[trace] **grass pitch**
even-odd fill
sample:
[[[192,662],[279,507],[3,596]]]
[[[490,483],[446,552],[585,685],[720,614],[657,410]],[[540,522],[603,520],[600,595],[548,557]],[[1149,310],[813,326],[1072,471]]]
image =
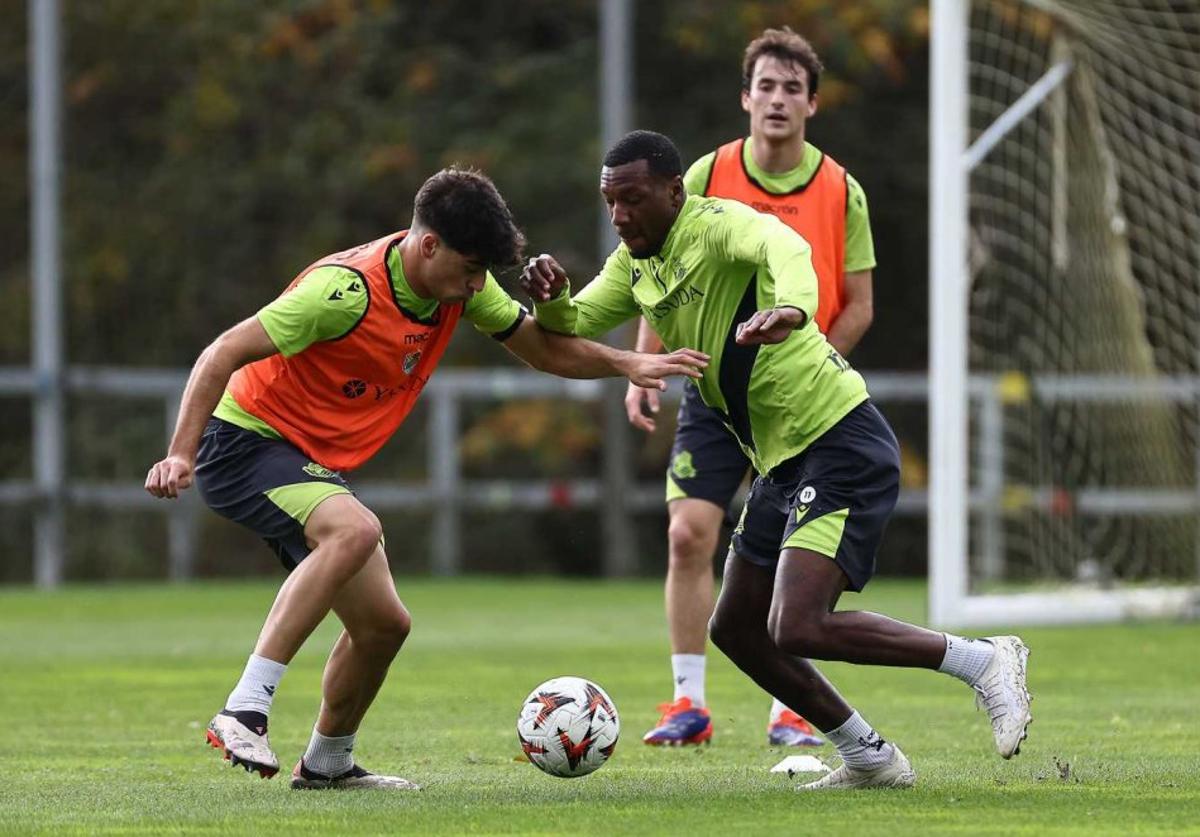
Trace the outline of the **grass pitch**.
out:
[[[25,590],[0,590],[0,767],[0,832],[117,832],[622,834],[947,833],[996,834],[1186,832],[1200,826],[1200,625],[1150,624],[1021,631],[1032,650],[1030,676],[1035,722],[1019,757],[1007,763],[995,755],[986,716],[975,711],[966,686],[937,673],[829,664],[822,667],[856,707],[909,756],[919,776],[915,790],[803,795],[792,792],[795,781],[767,770],[787,752],[766,747],[764,731],[769,700],[715,651],[710,652],[708,697],[717,730],[712,746],[674,750],[650,749],[639,742],[671,690],[660,583],[400,579],[401,594],[413,613],[415,630],[361,732],[355,755],[367,768],[398,773],[424,784],[422,793],[292,792],[285,778],[306,743],[319,697],[320,670],[337,628],[326,622],[290,667],[275,702],[270,729],[284,772],[269,782],[230,768],[204,743],[204,728],[236,680],[275,590],[274,584],[73,588],[52,595]],[[593,678],[612,694],[622,717],[623,739],[610,763],[588,778],[556,780],[519,761],[513,725],[521,700],[540,681],[563,673]],[[845,604],[916,620],[923,618],[923,586],[875,581],[866,595],[845,597]]]

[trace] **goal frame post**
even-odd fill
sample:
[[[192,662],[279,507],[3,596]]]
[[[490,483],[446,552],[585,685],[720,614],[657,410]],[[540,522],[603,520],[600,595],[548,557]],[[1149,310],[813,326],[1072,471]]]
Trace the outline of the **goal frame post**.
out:
[[[1075,66],[1069,54],[1060,54],[1051,67],[970,143],[970,66],[969,59],[971,0],[931,0],[931,29],[929,207],[929,359],[928,615],[930,623],[941,628],[1034,624],[1049,625],[1108,622],[1134,619],[1200,616],[1200,588],[1194,585],[1159,586],[1145,585],[1117,590],[1066,586],[1025,592],[971,594],[969,565],[971,503],[969,421],[973,388],[978,388],[969,371],[970,219],[970,175],[1004,136],[1042,105],[1070,76]],[[1023,0],[1031,6],[1050,12],[1054,8],[1041,0]]]

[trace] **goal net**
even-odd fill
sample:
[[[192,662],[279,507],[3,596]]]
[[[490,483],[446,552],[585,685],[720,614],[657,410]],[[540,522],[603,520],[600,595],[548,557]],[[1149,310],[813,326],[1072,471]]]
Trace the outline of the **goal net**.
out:
[[[951,0],[934,4],[934,148],[931,187],[960,191],[931,216],[931,237],[946,233],[950,242],[932,243],[931,303],[950,285],[946,307],[933,313],[962,323],[932,328],[931,411],[960,429],[947,435],[945,422],[931,433],[932,457],[943,465],[931,490],[932,616],[944,624],[1062,622],[1195,612],[1200,564],[1200,29],[1200,0]],[[960,519],[949,540],[935,532],[949,513]],[[963,378],[939,377],[939,365],[956,365]]]

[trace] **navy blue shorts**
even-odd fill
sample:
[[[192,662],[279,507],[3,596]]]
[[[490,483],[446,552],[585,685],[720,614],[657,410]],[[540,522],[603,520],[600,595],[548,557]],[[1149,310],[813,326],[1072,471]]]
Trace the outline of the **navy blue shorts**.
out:
[[[790,459],[754,480],[729,550],[754,563],[774,568],[783,549],[796,548],[813,551],[833,559],[848,577],[850,590],[860,591],[875,572],[877,551],[899,492],[899,446],[887,421],[869,400],[856,407],[799,455]]]
[[[304,534],[304,526],[313,508],[333,494],[352,493],[348,483],[338,474],[315,463],[288,442],[269,438],[214,417],[207,423],[199,448],[195,473],[198,489],[206,504],[219,514],[252,530],[264,539],[289,572],[310,553]]]
[[[750,462],[732,433],[713,409],[704,403],[695,385],[687,381],[678,414],[677,428],[667,473],[667,501],[686,498],[703,499],[727,509],[750,468]]]

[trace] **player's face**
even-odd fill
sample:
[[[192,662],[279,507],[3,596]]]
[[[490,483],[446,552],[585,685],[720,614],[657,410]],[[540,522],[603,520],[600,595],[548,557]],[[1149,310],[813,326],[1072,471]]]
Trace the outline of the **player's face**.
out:
[[[422,249],[426,257],[424,286],[428,296],[437,299],[440,303],[451,304],[466,302],[483,289],[486,276],[486,267],[477,257],[464,255],[451,248],[436,236],[427,233],[427,238],[422,241]]]
[[[652,173],[646,160],[639,160],[614,167],[602,167],[600,189],[607,206],[612,225],[635,258],[647,258],[659,252],[682,205],[684,194],[681,176],[667,177]]]
[[[809,94],[808,74],[803,66],[782,61],[774,56],[765,55],[757,59],[749,90],[742,91],[742,107],[750,116],[752,135],[776,142],[785,142],[801,134],[807,119],[816,113],[817,97]]]

